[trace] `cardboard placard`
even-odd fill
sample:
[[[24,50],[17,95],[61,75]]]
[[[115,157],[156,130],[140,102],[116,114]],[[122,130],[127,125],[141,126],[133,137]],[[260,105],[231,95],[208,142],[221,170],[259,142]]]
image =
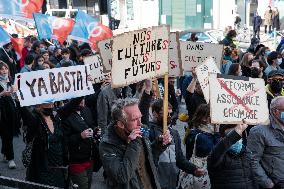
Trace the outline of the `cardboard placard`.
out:
[[[248,124],[254,125],[259,124],[269,124],[269,114],[266,91],[265,90],[265,83],[263,79],[259,79],[244,77],[240,77],[224,75],[216,74],[210,74],[209,78],[210,96],[210,106],[211,122],[221,124],[238,124],[243,123],[243,119]]]
[[[209,57],[209,58],[205,60],[205,62],[200,65],[196,67],[195,71],[196,71],[197,78],[199,82],[204,95],[204,97],[207,103],[209,103],[210,100],[209,95],[209,73],[220,73],[220,71],[216,65],[216,64],[213,58],[211,57]]]
[[[80,66],[74,66],[58,68],[29,72],[21,73],[16,74],[15,84],[18,88],[17,95],[21,106],[28,106],[58,101],[68,99],[89,95],[94,93],[92,82],[87,79],[89,73],[88,66],[82,65]]]
[[[93,84],[100,83],[104,81],[107,74],[105,73],[104,72],[103,66],[102,59],[99,54],[91,56],[85,58],[84,61],[85,65],[87,65],[90,71],[90,74],[93,80],[92,82]]]
[[[218,68],[220,69],[221,62],[223,54],[223,45],[210,43],[199,43],[188,41],[181,41],[180,44],[181,56],[182,66],[185,72],[186,71],[191,71],[193,67],[196,67],[201,64],[209,57],[213,57],[216,63]]]
[[[175,32],[171,32],[170,35],[169,53],[169,76],[177,77],[182,75],[182,65],[180,57],[180,50],[179,34]]]
[[[113,43],[112,47],[113,49],[112,74],[112,87],[119,87],[126,86],[132,83],[136,83],[142,80],[164,75],[166,73],[168,73],[168,62],[169,32],[169,27],[164,25],[161,26],[153,27],[140,30],[136,31],[133,31],[119,35],[113,38]]]
[[[104,70],[104,72],[109,72],[111,71],[112,59],[112,42],[111,44],[112,38],[109,38],[98,42],[97,45],[98,46],[100,55],[102,59]]]

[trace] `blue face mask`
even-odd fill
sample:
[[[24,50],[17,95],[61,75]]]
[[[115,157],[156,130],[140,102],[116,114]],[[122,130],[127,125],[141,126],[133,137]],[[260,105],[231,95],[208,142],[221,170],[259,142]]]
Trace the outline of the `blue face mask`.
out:
[[[242,152],[243,145],[243,141],[241,138],[240,140],[236,142],[236,143],[231,146],[229,150],[233,153],[236,154],[240,154],[241,150]]]
[[[2,80],[7,81],[8,79],[8,75],[0,75],[0,80]]]
[[[270,53],[270,51],[266,51],[265,54],[267,57]]]
[[[284,112],[281,112],[280,117],[281,121],[284,122]]]

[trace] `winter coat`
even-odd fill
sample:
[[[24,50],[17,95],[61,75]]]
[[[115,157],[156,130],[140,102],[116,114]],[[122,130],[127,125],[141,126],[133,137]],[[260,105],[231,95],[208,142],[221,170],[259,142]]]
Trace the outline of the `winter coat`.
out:
[[[65,61],[63,58],[56,66],[56,68],[59,68],[63,66],[61,65],[65,66],[67,65],[70,66],[76,66],[77,65],[76,62],[72,61],[73,60]]]
[[[156,144],[151,144],[147,136],[143,136],[142,139],[137,139],[127,143],[118,136],[115,131],[115,127],[112,122],[107,128],[107,130],[102,139],[99,150],[100,151],[100,155],[105,173],[105,180],[108,189],[143,189],[142,182],[140,177],[138,173],[139,163],[139,159],[140,151],[144,149],[145,155],[145,165],[148,169],[147,170],[152,182],[151,182],[154,189],[161,189],[159,182],[156,168],[154,163],[153,158],[152,152],[158,153],[158,152],[162,153],[162,148]]]
[[[253,30],[255,31],[259,31],[260,29],[260,27],[262,23],[262,18],[259,16],[255,16],[253,20]]]
[[[189,93],[191,92],[186,91],[186,96],[185,101],[188,113],[189,118],[192,119],[193,116],[197,109],[200,104],[206,104],[206,100],[203,98],[205,97],[195,92],[193,93]]]
[[[283,128],[281,128],[271,117],[269,125],[262,125],[254,127],[250,130],[250,134],[247,141],[247,148],[252,156],[252,170],[256,176],[257,182],[260,186],[264,188],[268,188],[268,185],[272,182],[277,186],[282,182],[282,189],[284,178],[284,144],[284,133]],[[280,188],[279,186],[274,188]]]
[[[19,104],[17,101],[10,96],[1,96],[0,99],[0,135],[3,135],[12,137],[20,133],[19,128],[20,130],[20,121]],[[0,93],[3,92],[4,88],[2,85],[2,83],[0,80]],[[10,83],[7,84],[10,88],[12,84]]]
[[[185,141],[186,149],[186,157],[188,160],[192,157],[195,141],[196,135],[199,134],[196,141],[196,156],[199,157],[207,157],[210,153],[214,147],[219,141],[220,139],[220,135],[217,133],[212,134],[207,132],[202,131],[199,129],[192,129],[189,134]]]
[[[241,136],[234,130],[231,132],[215,146],[208,158],[208,171],[210,179],[212,189],[257,189],[253,176],[251,162],[251,158],[249,153],[245,153],[245,149],[238,155],[234,155],[228,151],[231,146],[239,140],[241,139]]]
[[[189,174],[193,174],[197,167],[193,164],[188,161],[183,154],[181,147],[181,142],[180,137],[177,130],[175,130],[171,128],[169,128],[171,134],[173,138],[172,142],[166,149],[162,154],[157,157],[153,157],[155,158],[155,163],[158,168],[158,174],[161,186],[161,188],[165,189],[169,189],[176,188],[178,180],[178,178],[180,170],[182,170]],[[158,141],[158,137],[162,134],[162,127],[153,122],[150,122],[150,138],[151,142],[156,142]]]
[[[266,10],[265,14],[264,15],[264,25],[268,25],[269,26],[273,24],[272,15],[273,17],[273,11],[271,10]]]
[[[17,73],[16,59],[17,61],[17,55],[12,51],[6,52],[8,53],[7,54],[5,53],[3,49],[0,49],[0,60],[1,60],[7,64],[9,68],[10,75],[14,81],[15,74]],[[10,62],[9,59],[10,56],[11,59],[13,59],[13,62]],[[7,55],[8,54],[9,56],[9,58]]]
[[[88,138],[83,140],[80,133],[89,128],[90,128],[94,130],[95,124],[91,113],[89,109],[90,108],[84,107],[80,112],[80,114],[74,111],[74,112],[69,115],[66,119],[62,121],[62,125],[64,129],[64,134],[65,142],[67,145],[69,156],[69,163],[72,164],[83,163],[92,160],[93,146],[94,141]]]
[[[272,25],[274,30],[275,27],[278,32],[280,29],[280,25],[279,12],[274,12],[273,15],[273,24]]]

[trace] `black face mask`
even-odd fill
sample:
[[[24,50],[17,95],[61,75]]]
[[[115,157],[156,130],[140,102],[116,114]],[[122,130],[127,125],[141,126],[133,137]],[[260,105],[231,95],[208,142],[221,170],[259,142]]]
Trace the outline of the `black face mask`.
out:
[[[81,111],[84,107],[82,106],[78,106],[74,109],[77,111]]]
[[[42,112],[45,116],[52,116],[53,114],[53,108],[44,108],[43,107]]]
[[[282,81],[273,80],[270,85],[272,92],[276,93],[280,93],[282,91],[283,85]]]

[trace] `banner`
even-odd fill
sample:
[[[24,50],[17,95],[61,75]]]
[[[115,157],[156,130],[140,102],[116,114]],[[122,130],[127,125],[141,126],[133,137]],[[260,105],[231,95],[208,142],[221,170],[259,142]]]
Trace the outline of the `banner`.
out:
[[[84,12],[79,10],[77,13],[75,21],[77,21],[76,22],[70,35],[69,38],[72,39],[84,42],[87,42],[91,44],[92,49],[97,50],[97,42],[105,39],[110,38],[113,36],[112,30],[109,28],[101,24],[98,19],[89,15]]]
[[[191,71],[193,67],[196,67],[202,63],[209,57],[213,57],[215,62],[217,63],[217,67],[220,68],[221,61],[223,57],[223,45],[216,44],[210,43],[197,43],[189,41],[181,41],[180,44],[181,56],[182,66],[185,72],[186,71]]]
[[[196,67],[195,71],[196,71],[197,78],[199,82],[204,95],[204,97],[207,103],[209,103],[210,99],[209,101],[209,74],[212,73],[220,73],[220,71],[216,65],[216,64],[213,58],[211,57],[209,57],[209,58],[205,60],[205,62],[200,65]]]
[[[89,95],[94,93],[92,82],[87,80],[89,73],[88,67],[84,65],[79,66],[75,66],[58,68],[36,71],[16,74],[15,84],[18,88],[17,95],[21,106],[29,106],[39,104],[52,102],[84,96]]]
[[[11,17],[16,18],[14,17],[32,18],[32,14],[36,12],[40,12],[42,7],[43,1],[44,0],[1,0],[0,3],[0,15]]]
[[[62,45],[65,40],[66,40],[68,36],[71,32],[75,23],[72,19],[60,18],[61,17],[50,16],[38,13],[34,13],[33,15],[38,34],[39,39],[54,39],[58,40]]]
[[[113,51],[113,57],[111,73],[112,77],[112,87],[117,87],[126,86],[132,83],[136,83],[142,80],[164,75],[166,73],[168,73],[168,67],[169,34],[169,27],[164,25],[156,27],[133,31],[116,36],[113,39],[113,43],[112,47]]]
[[[108,38],[110,39],[106,39],[98,42],[97,44],[99,51],[100,54],[103,62],[104,71],[106,72],[111,71],[112,59],[112,43],[111,45],[112,38]]]
[[[210,74],[209,80],[210,94],[210,103],[211,123],[226,124],[226,123],[233,124],[240,124],[245,120],[249,125],[265,124],[269,124],[269,114],[266,91],[265,90],[265,83],[263,79],[259,79],[244,77],[240,77],[224,75],[216,74]]]
[[[174,32],[171,32],[170,35],[169,52],[169,76],[172,76],[177,77],[182,75],[182,65],[180,57],[180,50],[179,52],[180,46],[179,37],[178,33]]]
[[[107,74],[104,73],[102,60],[100,56],[100,55],[96,54],[98,55],[89,56],[91,57],[86,57],[84,60],[85,65],[87,65],[89,67],[90,73],[91,76],[93,81],[91,82],[94,84],[103,82]]]
[[[1,26],[0,29],[0,47],[2,47],[7,44],[11,42],[10,36]]]

